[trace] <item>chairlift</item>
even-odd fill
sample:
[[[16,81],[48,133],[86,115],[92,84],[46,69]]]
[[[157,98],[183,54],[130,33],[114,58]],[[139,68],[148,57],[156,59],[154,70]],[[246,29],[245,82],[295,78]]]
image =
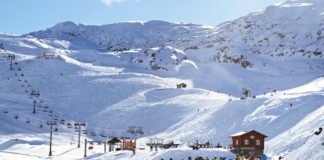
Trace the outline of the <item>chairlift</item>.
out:
[[[60,122],[60,124],[65,124],[65,120],[63,119],[61,119]]]
[[[27,94],[29,92],[26,88],[25,91]]]
[[[44,107],[43,112],[48,112],[47,108]]]
[[[31,122],[29,118],[27,118],[25,122],[28,124]]]
[[[20,82],[21,82],[21,79],[16,79]]]
[[[21,68],[18,68],[18,71],[21,71]]]
[[[58,121],[58,117],[57,119],[56,117],[52,120],[57,121]]]
[[[88,131],[86,130],[82,130],[83,134],[87,135],[88,133]]]
[[[18,62],[13,63],[16,65],[18,65]]]
[[[107,136],[103,131],[100,135],[101,137],[106,138]]]
[[[14,115],[14,118],[17,119],[19,118],[19,115]]]
[[[43,128],[43,124],[41,123],[40,122],[39,128]]]
[[[54,129],[54,132],[58,132],[58,128],[56,126]]]
[[[92,135],[90,136],[97,136],[97,134],[93,129],[90,134]]]
[[[72,126],[70,122],[67,123],[67,128],[72,128]]]
[[[52,117],[54,115],[51,113],[49,113],[48,116]]]
[[[45,105],[44,108],[46,108],[46,109],[50,107],[47,105]]]
[[[25,75],[22,73],[21,76],[22,77]]]
[[[3,112],[4,114],[8,114],[8,110],[4,110]]]

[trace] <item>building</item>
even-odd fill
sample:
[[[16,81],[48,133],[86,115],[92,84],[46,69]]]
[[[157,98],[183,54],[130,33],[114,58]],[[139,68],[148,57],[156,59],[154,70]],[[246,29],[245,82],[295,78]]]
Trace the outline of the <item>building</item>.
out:
[[[232,139],[232,151],[237,154],[243,155],[250,156],[262,155],[264,151],[264,142],[266,137],[267,139],[267,136],[261,133],[254,130],[247,132],[241,132],[234,134],[230,136]]]

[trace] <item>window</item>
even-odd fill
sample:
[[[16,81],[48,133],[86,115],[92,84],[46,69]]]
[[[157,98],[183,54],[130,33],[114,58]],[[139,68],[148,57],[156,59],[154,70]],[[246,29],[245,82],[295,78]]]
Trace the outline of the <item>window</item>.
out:
[[[249,145],[249,140],[244,140],[244,144],[247,145]]]
[[[256,145],[261,145],[260,140],[256,140]]]
[[[256,138],[252,135],[249,137],[252,139]]]
[[[237,145],[239,145],[239,140],[236,140],[235,143]]]

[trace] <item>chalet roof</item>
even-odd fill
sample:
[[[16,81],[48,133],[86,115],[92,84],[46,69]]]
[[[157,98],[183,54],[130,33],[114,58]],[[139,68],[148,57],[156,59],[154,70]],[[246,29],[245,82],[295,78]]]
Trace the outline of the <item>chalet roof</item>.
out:
[[[107,142],[110,144],[114,144],[122,142],[116,137],[115,137],[113,138],[109,141]]]
[[[253,130],[251,131],[242,131],[234,134],[229,137],[236,137],[244,135],[251,132],[255,132],[264,136],[264,137],[268,137],[267,136],[257,131]]]
[[[231,135],[230,137],[235,137],[243,135],[247,133],[248,132],[242,131],[241,132],[237,132],[237,133]]]

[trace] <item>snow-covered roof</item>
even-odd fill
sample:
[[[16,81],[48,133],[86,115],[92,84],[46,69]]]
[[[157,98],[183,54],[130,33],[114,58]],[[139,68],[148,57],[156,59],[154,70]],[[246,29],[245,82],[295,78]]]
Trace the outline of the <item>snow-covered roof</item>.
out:
[[[231,137],[234,137],[243,135],[249,132],[242,131],[231,135]]]
[[[234,137],[241,136],[248,133],[253,132],[255,132],[264,136],[264,137],[268,137],[267,136],[257,131],[254,130],[250,131],[242,131],[234,134],[229,137]]]

